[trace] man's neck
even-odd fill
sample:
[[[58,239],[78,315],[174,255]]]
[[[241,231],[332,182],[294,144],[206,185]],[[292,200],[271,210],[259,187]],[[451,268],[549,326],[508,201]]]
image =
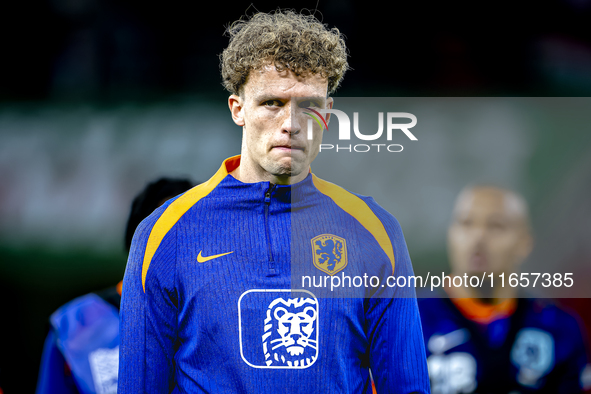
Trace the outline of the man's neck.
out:
[[[275,175],[267,172],[261,168],[253,168],[246,163],[241,161],[240,165],[232,171],[228,173],[241,182],[248,183],[269,182],[278,185],[289,185],[297,183],[305,179],[308,174],[309,170],[295,176],[285,175]]]
[[[267,176],[258,175],[253,175],[249,173],[245,174],[241,170],[241,166],[228,173],[241,182],[246,183],[271,182],[269,183],[280,185],[289,185],[296,182],[292,182],[292,177],[287,176],[283,177],[277,177],[270,174]]]
[[[497,276],[492,283],[489,281],[485,281],[480,287],[454,287],[446,289],[451,298],[469,298],[476,299],[483,304],[496,305],[502,303],[508,299],[517,298],[517,289],[510,286],[501,286],[500,280]],[[488,277],[484,279],[489,279]]]

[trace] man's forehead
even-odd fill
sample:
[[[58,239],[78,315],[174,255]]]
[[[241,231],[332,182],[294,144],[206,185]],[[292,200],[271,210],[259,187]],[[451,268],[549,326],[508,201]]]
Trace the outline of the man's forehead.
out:
[[[287,69],[283,69],[279,71],[272,65],[265,65],[251,71],[243,87],[245,91],[248,95],[254,95],[277,94],[288,97],[313,97],[326,98],[328,86],[328,80],[319,74],[314,74],[310,73],[298,75]]]
[[[527,217],[527,206],[521,197],[510,191],[494,187],[474,187],[463,190],[457,198],[454,213],[455,217],[474,214],[481,214],[494,215],[502,218],[506,218],[510,219]]]

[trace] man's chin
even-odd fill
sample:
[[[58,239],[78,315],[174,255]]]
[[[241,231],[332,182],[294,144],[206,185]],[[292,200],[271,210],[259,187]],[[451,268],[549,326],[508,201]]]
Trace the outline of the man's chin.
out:
[[[292,177],[297,176],[301,174],[305,167],[303,163],[293,160],[290,156],[276,161],[269,166],[267,171],[275,176],[282,177]]]
[[[482,277],[490,274],[492,272],[488,272],[485,270],[480,269],[478,270],[469,270],[464,273],[469,277],[475,276],[481,279]],[[464,274],[460,275],[463,276]]]

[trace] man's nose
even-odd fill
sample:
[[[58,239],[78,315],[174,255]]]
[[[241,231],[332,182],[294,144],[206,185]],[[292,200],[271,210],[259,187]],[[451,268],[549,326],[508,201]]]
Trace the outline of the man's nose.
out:
[[[299,133],[301,129],[300,124],[298,118],[297,106],[291,101],[285,105],[285,113],[282,125],[281,127],[283,132],[287,133],[291,135],[295,135]]]
[[[473,230],[472,235],[474,244],[479,247],[483,245],[485,243],[488,234],[487,229],[481,226],[476,226]]]

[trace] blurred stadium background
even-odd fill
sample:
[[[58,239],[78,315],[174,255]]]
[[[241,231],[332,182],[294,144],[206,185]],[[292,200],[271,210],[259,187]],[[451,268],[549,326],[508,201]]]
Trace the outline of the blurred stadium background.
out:
[[[214,4],[197,10],[194,3],[177,1],[150,4],[133,0],[35,0],[2,4],[0,84],[0,381],[6,393],[33,393],[49,314],[71,298],[118,283],[124,273],[123,233],[132,197],[149,181],[159,176],[189,176],[197,181],[207,180],[225,158],[240,152],[240,131],[232,122],[226,107],[227,95],[222,88],[217,57],[227,43],[223,28],[246,12],[271,11],[279,5],[268,1]],[[355,0],[324,0],[279,4],[284,7],[318,9],[325,23],[339,28],[346,35],[351,67],[336,97],[579,97],[561,102],[561,117],[590,110],[591,76],[591,0],[476,3],[410,2],[385,5]],[[519,127],[518,122],[500,123],[496,129],[476,128],[472,131],[450,128],[389,159],[387,164],[372,161],[376,176],[354,183],[360,162],[347,159],[340,168],[333,161],[347,156],[321,156],[313,169],[318,175],[360,193],[372,195],[401,221],[417,274],[446,267],[445,232],[454,197],[466,183],[490,181],[519,190],[531,204],[537,246],[527,265],[549,260],[566,267],[577,267],[580,280],[591,279],[591,154],[591,122],[565,127],[565,120],[544,112],[539,127]],[[490,110],[469,115],[491,120],[500,113],[496,104]]]

